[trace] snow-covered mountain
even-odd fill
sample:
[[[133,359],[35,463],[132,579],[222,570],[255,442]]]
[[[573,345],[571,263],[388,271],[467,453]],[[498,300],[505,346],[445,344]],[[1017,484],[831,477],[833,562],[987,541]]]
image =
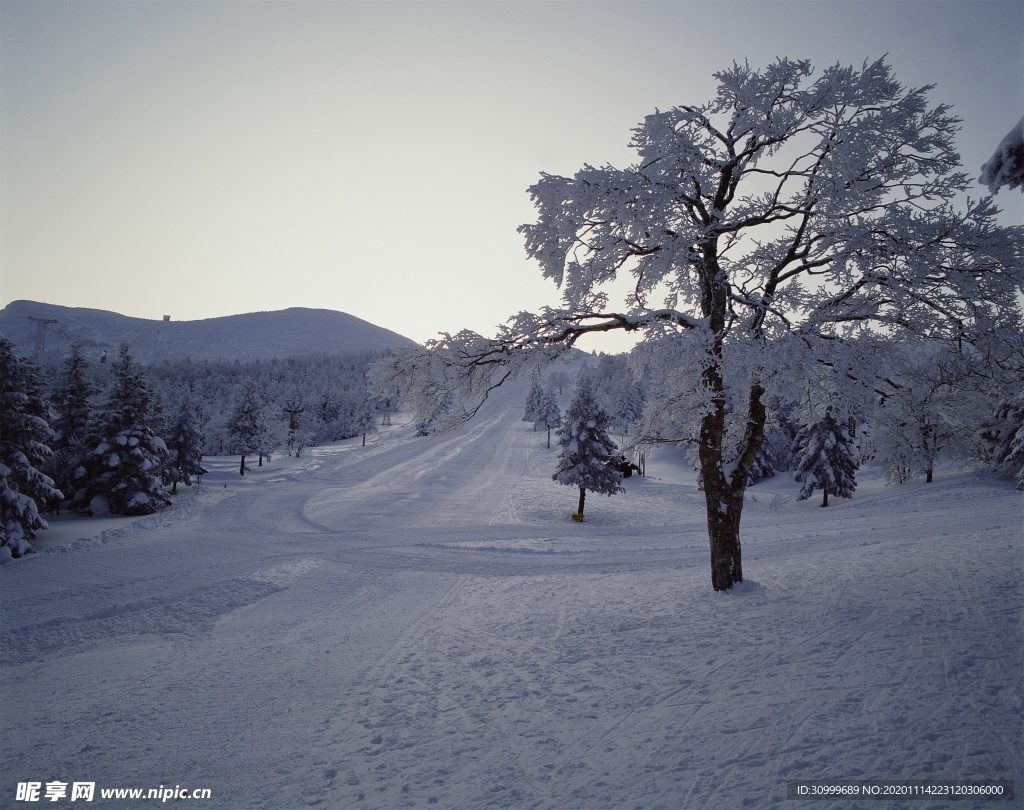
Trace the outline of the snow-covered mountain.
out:
[[[29,318],[54,319],[46,328],[42,361],[60,361],[74,342],[81,343],[88,354],[115,353],[122,343],[128,342],[136,359],[147,364],[167,359],[213,360],[218,359],[253,360],[321,353],[373,350],[413,345],[410,339],[345,313],[323,309],[293,308],[279,311],[244,314],[192,321],[154,320],[130,317],[103,310],[67,307],[18,299],[0,311],[0,333],[19,346],[22,355],[32,356],[36,346],[38,323]]]

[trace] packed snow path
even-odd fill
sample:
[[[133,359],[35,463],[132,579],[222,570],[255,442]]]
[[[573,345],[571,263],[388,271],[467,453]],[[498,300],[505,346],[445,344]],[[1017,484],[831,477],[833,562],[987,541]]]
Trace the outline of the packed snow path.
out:
[[[95,808],[147,805],[99,799],[99,788],[177,786],[212,790],[205,807],[244,808],[757,808],[787,805],[787,780],[1018,780],[1016,801],[812,802],[818,808],[1023,806],[1022,496],[1005,485],[964,474],[945,474],[934,484],[885,489],[865,476],[856,497],[825,509],[793,499],[798,487],[784,475],[750,489],[744,517],[744,568],[749,580],[726,595],[710,590],[703,503],[691,476],[660,457],[618,497],[588,499],[586,523],[570,521],[577,494],[549,481],[557,451],[520,419],[525,390],[500,391],[475,420],[457,434],[416,439],[407,426],[358,443],[318,449],[306,465],[289,469],[279,460],[251,479],[214,475],[163,513],[2,567],[2,807],[27,807],[15,799],[17,782],[96,782]]]

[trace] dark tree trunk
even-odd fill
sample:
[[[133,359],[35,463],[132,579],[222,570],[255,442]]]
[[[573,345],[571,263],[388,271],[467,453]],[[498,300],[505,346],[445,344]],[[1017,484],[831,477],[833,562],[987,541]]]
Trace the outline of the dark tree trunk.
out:
[[[583,515],[584,511],[584,507],[586,491],[583,487],[580,487],[580,494],[579,498],[577,514]]]
[[[823,489],[823,498],[821,506],[826,508],[828,505],[828,493],[827,489]]]
[[[712,586],[715,591],[727,590],[743,579],[739,530],[747,473],[752,465],[763,436],[764,408],[760,401],[761,386],[752,385],[747,428],[731,478],[726,474],[724,454],[726,397],[722,366],[726,316],[728,312],[728,290],[719,267],[716,236],[699,247],[698,270],[701,282],[701,305],[713,339],[701,377],[702,387],[711,395],[711,407],[701,420],[698,451],[704,488],[709,538]],[[726,194],[727,178],[723,177],[718,196]],[[760,414],[760,426],[751,423]],[[718,208],[724,208],[724,200]]]
[[[705,476],[705,491],[710,549],[712,588],[717,591],[727,590],[743,579],[739,533],[742,504],[742,492],[737,500],[730,492],[720,489],[717,484],[709,486]]]
[[[362,446],[365,447],[366,443],[366,435],[365,431],[362,435]]]
[[[699,453],[704,486],[709,537],[712,586],[715,591],[727,590],[743,579],[740,537],[740,524],[747,478],[762,444],[766,419],[766,411],[761,399],[763,388],[755,382],[750,389],[747,413],[747,424],[735,466],[730,475],[725,472],[723,449],[725,434],[725,419],[724,396],[715,396],[711,410],[702,419]],[[714,391],[722,391],[722,379],[718,369],[711,365],[704,373],[705,382]]]
[[[241,457],[240,469],[239,470],[240,476],[244,477],[245,469],[245,457],[244,453]]]
[[[551,430],[552,429],[548,428],[547,433],[547,449],[550,449],[550,442]]]
[[[259,459],[258,466],[261,467],[263,466],[263,460],[264,458],[262,453],[259,454]]]

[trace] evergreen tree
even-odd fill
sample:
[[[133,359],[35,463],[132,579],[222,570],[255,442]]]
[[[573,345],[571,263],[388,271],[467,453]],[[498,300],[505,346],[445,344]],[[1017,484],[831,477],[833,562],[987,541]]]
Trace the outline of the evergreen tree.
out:
[[[48,443],[53,433],[48,421],[50,412],[42,396],[37,370],[33,364],[14,355],[13,344],[5,338],[0,338],[0,547],[7,547],[11,556],[19,557],[32,550],[29,541],[34,538],[37,531],[48,528],[46,522],[39,514],[39,506],[62,498],[62,493],[55,488],[53,480],[39,470],[51,454]]]
[[[822,507],[827,507],[829,494],[845,498],[851,498],[856,488],[855,474],[858,464],[852,453],[853,444],[828,407],[823,418],[812,426],[803,430],[798,434],[794,450],[797,460],[794,479],[804,484],[798,496],[798,501],[810,498],[816,488],[823,491]]]
[[[561,424],[562,416],[553,390],[543,392],[534,423],[535,428],[542,427],[547,430],[547,448],[550,449],[551,443],[551,429],[558,428]]]
[[[762,445],[752,466],[748,475],[748,486],[752,486],[763,479],[773,477],[775,473],[775,461],[772,452],[771,444],[766,440]]]
[[[621,425],[626,429],[641,419],[644,411],[644,398],[641,389],[635,384],[627,384],[620,389],[615,401],[615,415]]]
[[[1020,391],[1016,396],[1003,401],[997,407],[993,424],[987,428],[983,436],[992,446],[992,468],[997,472],[1009,475],[1014,479],[1017,489],[1024,490],[1024,391]]]
[[[538,379],[534,379],[528,392],[523,420],[534,424],[534,428],[536,431],[539,416],[544,396],[544,392],[541,384]]]
[[[577,514],[582,518],[584,510],[585,496],[588,490],[609,496],[622,491],[621,474],[611,463],[617,449],[608,432],[612,420],[595,399],[587,376],[580,376],[573,399],[566,413],[565,420],[558,432],[561,454],[557,468],[552,478],[560,484],[578,487],[580,492]]]
[[[250,379],[243,384],[237,393],[236,404],[227,424],[227,428],[234,451],[241,455],[239,474],[244,477],[246,469],[245,460],[247,456],[257,454],[262,458],[268,442],[268,428],[256,380]]]
[[[166,445],[153,428],[156,398],[141,369],[132,357],[128,344],[122,344],[119,357],[112,370],[114,379],[104,407],[96,416],[90,432],[96,441],[85,461],[86,485],[77,491],[72,503],[73,509],[88,510],[97,495],[106,498],[111,513],[132,516],[150,514],[170,504],[169,496],[160,478],[168,453]]]
[[[191,386],[186,391],[176,419],[169,433],[168,446],[168,458],[163,470],[163,479],[165,486],[170,485],[172,494],[176,494],[176,487],[179,482],[191,487],[193,476],[202,476],[206,471],[201,464],[204,452],[204,442],[201,425],[201,419]]]
[[[51,396],[51,401],[56,411],[56,416],[52,424],[54,435],[52,446],[53,454],[48,468],[59,488],[67,495],[73,495],[84,483],[85,465],[90,449],[90,429],[93,423],[94,401],[100,389],[90,381],[90,365],[82,353],[80,344],[74,344]]]

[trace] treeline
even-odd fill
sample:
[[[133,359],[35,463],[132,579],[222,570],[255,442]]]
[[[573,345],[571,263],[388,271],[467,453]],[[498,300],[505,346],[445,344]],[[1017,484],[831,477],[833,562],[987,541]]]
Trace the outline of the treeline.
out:
[[[385,399],[380,400],[367,394],[366,376],[369,366],[386,354],[381,352],[353,352],[340,355],[317,355],[245,362],[236,361],[162,362],[146,368],[167,410],[172,410],[181,399],[183,386],[190,390],[200,412],[206,451],[209,455],[234,455],[240,451],[230,425],[232,415],[250,387],[254,392],[247,395],[264,413],[270,447],[299,453],[305,447],[354,437],[362,433],[363,415],[368,403],[375,413],[384,414],[394,404]]]
[[[1017,488],[1024,489],[1024,341],[1018,333],[991,335],[985,349],[950,341],[873,345],[867,339],[838,354],[831,365],[808,363],[796,353],[783,358],[767,404],[768,414],[764,439],[748,477],[748,485],[781,472],[791,474],[801,486],[798,498],[806,498],[818,490],[825,506],[829,495],[848,498],[855,488],[856,470],[862,466],[881,469],[889,484],[897,485],[916,480],[931,482],[939,466],[979,469],[1013,481]],[[706,394],[698,385],[699,371],[687,349],[663,341],[642,344],[629,355],[604,355],[586,360],[582,374],[588,377],[598,405],[625,435],[624,448],[636,451],[656,443],[686,446],[697,469],[699,422],[706,405]],[[561,393],[569,382],[564,370],[556,370],[532,384],[524,418],[542,429],[547,426],[540,403]],[[735,402],[726,409],[732,446],[745,427]]]
[[[202,460],[205,455],[239,455],[242,476],[253,459],[259,464],[276,453],[300,454],[309,446],[373,433],[380,418],[386,419],[397,403],[394,398],[369,396],[366,381],[369,366],[387,355],[381,352],[358,352],[245,362],[177,361],[144,366],[136,362],[126,344],[115,361],[92,363],[76,345],[61,366],[41,371],[30,361],[17,356],[9,340],[0,339],[0,547],[4,556],[18,557],[32,550],[31,541],[47,525],[40,513],[64,508],[89,514],[96,510],[128,515],[148,514],[169,505],[179,483],[189,485],[203,474]]]

